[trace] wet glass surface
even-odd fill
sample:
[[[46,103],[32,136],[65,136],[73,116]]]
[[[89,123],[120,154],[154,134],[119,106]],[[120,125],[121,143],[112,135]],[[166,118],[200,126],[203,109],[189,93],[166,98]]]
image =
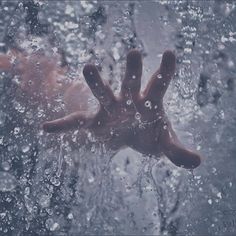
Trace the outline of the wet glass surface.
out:
[[[46,63],[49,67],[48,71],[58,63],[70,68],[66,75],[70,81],[78,79],[83,83],[82,69],[87,62],[94,63],[117,95],[120,89],[126,55],[131,48],[138,48],[144,56],[144,64],[142,88],[146,85],[151,73],[157,69],[163,53],[166,49],[175,50],[177,58],[177,67],[175,76],[168,89],[164,102],[169,117],[177,133],[185,145],[200,152],[204,158],[202,164],[192,172],[175,166],[164,156],[158,160],[141,154],[129,148],[123,149],[116,154],[109,151],[88,132],[81,136],[79,131],[62,134],[45,134],[41,126],[44,121],[57,118],[68,112],[63,101],[63,93],[52,98],[52,103],[37,102],[32,94],[40,88],[35,84],[30,94],[21,88],[21,78],[1,70],[0,78],[0,235],[109,235],[113,234],[126,235],[227,235],[236,233],[236,189],[235,182],[236,152],[235,139],[236,125],[235,93],[236,17],[236,4],[232,1],[162,1],[0,1],[0,47],[2,55],[12,50],[20,50],[29,54],[42,53],[53,60]],[[91,112],[97,108],[96,99],[86,97]],[[41,70],[32,56],[30,69]],[[44,74],[36,78],[42,81]],[[47,86],[41,88],[47,90]]]

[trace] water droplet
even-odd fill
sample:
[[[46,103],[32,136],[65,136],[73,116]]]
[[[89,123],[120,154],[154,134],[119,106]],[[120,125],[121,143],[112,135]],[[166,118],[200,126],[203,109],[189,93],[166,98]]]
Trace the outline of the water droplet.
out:
[[[43,116],[44,114],[44,110],[42,109],[38,109],[37,115],[39,118]]]
[[[71,213],[69,213],[67,217],[69,218],[67,219],[71,219],[70,220],[74,218],[73,214]]]
[[[140,120],[141,118],[141,114],[138,112],[136,112],[135,117],[136,120]]]
[[[10,173],[1,171],[0,174],[0,191],[2,192],[6,192],[14,190],[16,186],[17,182],[16,178],[12,175]]]
[[[15,108],[18,112],[23,113],[25,112],[25,107],[20,104],[19,102],[15,101],[13,105],[14,105]]]
[[[161,79],[162,77],[161,73],[160,75],[159,73],[157,76],[158,79]]]
[[[23,153],[27,153],[30,149],[30,146],[25,145],[23,146],[22,147],[22,151]]]
[[[22,9],[23,9],[23,3],[21,1],[18,5],[19,8]]]
[[[220,192],[218,192],[217,195],[218,198],[222,199],[222,193]]]
[[[26,187],[24,193],[26,194],[24,195],[29,195],[30,193],[30,188],[28,187]]]
[[[88,181],[90,184],[94,182],[94,179],[91,175],[88,179]]]
[[[92,153],[94,153],[96,149],[96,146],[94,145],[92,145],[91,150]]]
[[[127,100],[126,104],[129,105],[131,105],[132,101],[131,100]]]
[[[59,179],[55,177],[52,177],[50,180],[51,183],[55,186],[59,186],[61,184]]]
[[[49,208],[47,208],[45,209],[49,216],[50,214],[50,216],[53,215],[53,210]]]
[[[132,75],[132,79],[136,79],[136,76],[134,75]]]
[[[65,26],[69,29],[74,29],[78,28],[79,25],[77,23],[71,22],[65,22]]]
[[[228,63],[228,67],[230,68],[234,68],[234,66],[235,66],[233,61],[231,59]]]
[[[20,127],[15,127],[13,133],[14,131],[15,136],[16,135],[20,132]]]
[[[54,231],[58,229],[59,229],[59,224],[57,222],[53,222],[55,221],[51,218],[50,218],[46,220],[45,224],[47,229],[51,230],[49,231]]]
[[[2,165],[1,163],[3,169],[6,171],[9,171],[11,166],[10,166],[9,162],[5,161],[3,163],[2,161]]]
[[[148,100],[144,102],[146,103],[144,104],[145,106],[146,107],[151,109],[152,105],[151,101]]]
[[[51,199],[49,195],[43,194],[39,199],[39,204],[40,204],[42,208],[46,208],[50,206],[50,199]]]
[[[24,196],[25,206],[29,213],[30,212],[31,213],[32,212],[34,207],[34,203],[33,203],[32,199],[29,198],[28,195],[26,195]]]
[[[73,16],[74,8],[69,5],[66,5],[65,14]]]
[[[211,205],[212,204],[212,200],[210,199],[208,199],[208,203]]]
[[[93,214],[93,210],[94,211],[92,208],[91,210],[87,212],[86,217],[87,221],[89,222]]]
[[[221,109],[219,116],[221,119],[224,119],[225,117],[224,111],[222,110]]]
[[[190,54],[192,53],[192,49],[190,48],[184,48],[184,52]]]
[[[14,146],[13,145],[9,145],[7,148],[8,151],[12,151],[14,148]]]
[[[212,169],[212,173],[214,173],[215,174],[217,169],[214,167]]]
[[[29,111],[27,111],[25,115],[27,117],[25,118],[32,119],[33,117],[33,113]]]
[[[6,214],[6,212],[2,212],[4,213],[0,213],[0,218],[3,219],[5,218]]]

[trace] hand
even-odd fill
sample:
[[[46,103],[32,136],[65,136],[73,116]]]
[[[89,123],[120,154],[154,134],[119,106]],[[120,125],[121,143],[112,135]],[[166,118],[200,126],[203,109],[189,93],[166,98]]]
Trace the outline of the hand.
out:
[[[100,110],[94,115],[86,115],[79,111],[62,118],[52,121],[44,123],[43,127],[46,132],[63,132],[74,129],[87,129],[91,131],[100,142],[106,143],[107,147],[114,150],[118,150],[124,146],[128,146],[144,154],[156,157],[163,152],[175,165],[190,169],[195,168],[200,164],[201,158],[198,154],[186,149],[181,145],[166,116],[163,106],[163,97],[174,74],[175,68],[175,55],[170,50],[164,53],[160,67],[152,77],[143,95],[140,94],[142,67],[142,60],[140,52],[136,50],[133,50],[128,53],[125,77],[122,84],[120,96],[115,97],[109,86],[105,85],[102,80],[97,69],[94,65],[88,64],[84,67],[83,73],[86,81],[92,92],[98,100],[100,104]]]

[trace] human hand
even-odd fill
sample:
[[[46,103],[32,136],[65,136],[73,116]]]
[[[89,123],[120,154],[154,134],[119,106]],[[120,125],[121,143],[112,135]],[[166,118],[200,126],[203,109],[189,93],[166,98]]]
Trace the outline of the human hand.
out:
[[[105,143],[107,147],[116,151],[123,147],[128,146],[143,154],[157,157],[160,153],[164,153],[175,165],[190,169],[196,168],[201,162],[201,156],[185,148],[181,145],[166,116],[163,106],[163,97],[174,74],[175,68],[175,55],[170,51],[166,51],[163,55],[160,67],[154,74],[142,95],[140,93],[142,69],[142,58],[140,52],[136,50],[133,50],[128,53],[125,77],[122,84],[120,96],[115,97],[109,86],[105,85],[102,80],[97,69],[94,65],[88,64],[85,66],[83,72],[85,79],[93,94],[100,103],[100,110],[94,115],[83,114],[83,112],[78,111],[59,119],[43,123],[43,129],[47,132],[64,132],[75,129],[86,129],[92,132],[99,142]]]

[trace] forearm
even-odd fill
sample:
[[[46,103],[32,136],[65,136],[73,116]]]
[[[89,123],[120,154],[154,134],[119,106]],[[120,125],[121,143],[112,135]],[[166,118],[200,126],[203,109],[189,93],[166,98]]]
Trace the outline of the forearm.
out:
[[[11,70],[12,69],[12,65],[10,56],[5,54],[0,54],[0,70],[6,71],[7,72]]]

